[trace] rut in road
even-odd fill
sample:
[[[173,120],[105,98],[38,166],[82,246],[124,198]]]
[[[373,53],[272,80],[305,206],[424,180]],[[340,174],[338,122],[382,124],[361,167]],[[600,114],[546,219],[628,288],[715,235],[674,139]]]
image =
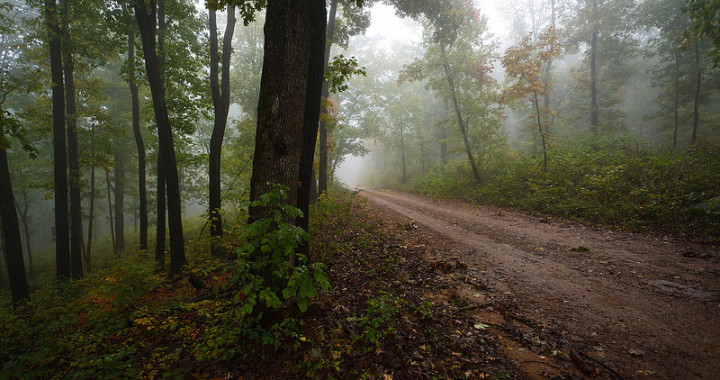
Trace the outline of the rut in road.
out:
[[[627,233],[534,217],[519,213],[458,202],[435,200],[407,194],[362,189],[361,195],[369,200],[372,207],[389,209],[414,221],[439,243],[438,256],[448,258],[442,249],[442,241],[448,239],[466,246],[457,257],[485,278],[497,297],[515,300],[530,318],[540,324],[553,327],[570,342],[591,349],[593,355],[610,364],[627,378],[640,378],[652,373],[657,378],[688,378],[715,379],[720,377],[720,301],[720,253],[718,247],[695,244],[665,237]]]

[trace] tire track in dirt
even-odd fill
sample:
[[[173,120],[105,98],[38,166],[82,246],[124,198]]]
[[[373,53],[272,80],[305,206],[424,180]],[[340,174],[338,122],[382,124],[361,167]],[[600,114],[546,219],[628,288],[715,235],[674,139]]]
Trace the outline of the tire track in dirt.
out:
[[[450,259],[443,250],[443,240],[448,238],[468,248],[453,254],[484,278],[497,297],[517,302],[526,316],[540,325],[550,326],[571,343],[614,368],[626,378],[643,378],[650,374],[657,378],[677,379],[681,378],[720,379],[720,301],[720,253],[717,246],[699,245],[660,236],[633,234],[590,227],[580,224],[533,217],[521,213],[451,201],[436,200],[405,194],[363,189],[361,193],[375,208],[388,209],[416,221],[436,243],[435,254],[443,259]]]

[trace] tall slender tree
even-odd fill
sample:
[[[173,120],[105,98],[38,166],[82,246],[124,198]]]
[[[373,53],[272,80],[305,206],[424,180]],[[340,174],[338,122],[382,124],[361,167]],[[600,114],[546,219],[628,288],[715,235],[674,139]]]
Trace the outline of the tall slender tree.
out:
[[[62,31],[58,17],[56,0],[45,0],[44,5],[45,26],[48,33],[47,42],[49,52],[52,89],[53,156],[54,161],[55,224],[56,258],[57,279],[65,280],[70,278],[72,271],[70,255],[69,217],[68,208],[67,157],[67,147],[65,138],[65,106],[62,58]]]
[[[144,141],[140,127],[140,111],[139,92],[136,75],[135,64],[135,33],[133,25],[128,25],[127,30],[127,69],[128,73],[127,78],[131,96],[132,120],[132,128],[137,150],[138,168],[139,225],[139,250],[146,250],[148,247],[148,217],[147,196],[146,173],[146,155]]]
[[[218,42],[216,12],[213,8],[209,10],[210,44],[210,80],[214,111],[214,124],[210,142],[209,161],[209,207],[210,229],[211,236],[221,237],[223,233],[221,206],[221,177],[220,172],[222,149],[230,103],[230,63],[232,48],[232,41],[235,25],[235,7],[229,3],[226,8],[227,14],[226,25],[222,43],[222,60],[218,52]],[[222,75],[219,79],[220,70],[218,65],[222,64]],[[213,252],[216,252],[216,245],[213,245]]]
[[[75,66],[73,55],[74,48],[71,33],[71,15],[70,2],[66,0],[61,2],[62,6],[62,30],[64,43],[62,47],[63,73],[65,89],[65,101],[67,144],[67,155],[69,167],[70,222],[70,242],[71,272],[74,279],[83,278],[82,261],[82,216],[80,186],[80,170],[78,158],[77,116],[75,80],[74,78]]]
[[[328,177],[327,173],[328,165],[328,146],[327,141],[328,137],[327,124],[327,117],[321,116],[319,130],[319,149],[318,192],[320,194],[327,192],[328,182]],[[324,70],[328,70],[330,55],[335,32],[335,21],[337,13],[338,0],[331,0],[327,28],[327,35],[324,56]],[[322,94],[323,99],[329,98],[329,80],[323,81]],[[327,107],[321,107],[321,115],[328,116]]]
[[[134,4],[135,15],[138,24],[143,45],[146,71],[152,96],[155,119],[158,129],[159,144],[158,167],[164,173],[167,193],[168,209],[168,218],[170,234],[170,261],[169,276],[179,274],[188,263],[185,255],[178,171],[171,126],[165,98],[165,87],[161,73],[161,63],[157,57],[156,44],[157,7],[155,0],[148,2],[141,0]],[[158,208],[158,213],[164,212]]]

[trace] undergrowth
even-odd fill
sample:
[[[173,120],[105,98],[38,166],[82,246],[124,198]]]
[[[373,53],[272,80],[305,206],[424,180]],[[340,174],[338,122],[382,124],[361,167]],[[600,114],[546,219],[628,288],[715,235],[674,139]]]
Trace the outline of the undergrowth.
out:
[[[586,140],[557,142],[552,148],[547,171],[543,171],[540,159],[527,153],[508,152],[506,159],[494,161],[485,168],[482,184],[475,183],[462,161],[432,172],[414,182],[411,190],[435,197],[459,198],[530,211],[547,213],[601,223],[629,230],[655,229],[698,236],[710,242],[720,240],[720,144],[703,142],[696,145],[688,152],[680,153],[650,150],[635,142],[609,137],[605,138],[593,137]]]

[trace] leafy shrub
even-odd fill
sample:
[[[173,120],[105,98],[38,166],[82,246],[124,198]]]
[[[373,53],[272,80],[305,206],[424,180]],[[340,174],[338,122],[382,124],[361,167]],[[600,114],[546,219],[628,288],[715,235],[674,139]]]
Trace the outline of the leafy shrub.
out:
[[[652,151],[638,142],[626,137],[593,135],[582,138],[560,140],[552,147],[547,171],[542,171],[541,158],[528,153],[507,152],[506,159],[494,161],[484,172],[484,182],[480,187],[472,181],[472,176],[463,172],[464,162],[459,162],[429,173],[418,183],[414,190],[435,197],[460,198],[527,210],[554,214],[612,225],[627,229],[655,228],[702,236],[709,240],[718,240],[720,232],[720,145],[701,141],[686,154],[663,151]]]

